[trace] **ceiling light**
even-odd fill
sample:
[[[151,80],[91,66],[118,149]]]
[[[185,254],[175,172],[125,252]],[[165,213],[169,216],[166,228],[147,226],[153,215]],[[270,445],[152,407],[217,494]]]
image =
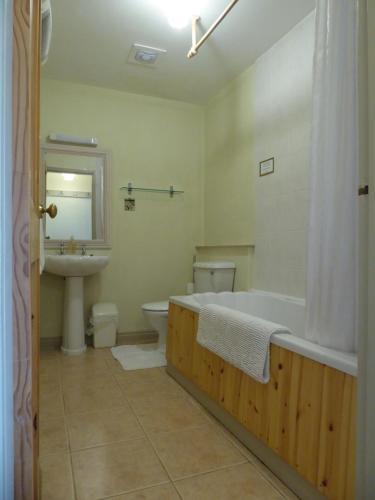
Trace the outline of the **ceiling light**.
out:
[[[167,15],[168,22],[170,26],[176,29],[181,29],[187,26],[191,17],[189,10],[186,6],[176,4],[169,11]]]
[[[181,29],[187,26],[191,20],[192,16],[199,16],[200,12],[202,8],[206,2],[206,0],[154,0],[155,2],[162,10],[166,16],[171,27],[177,29]]]
[[[75,177],[75,174],[63,173],[65,174],[62,174],[64,180],[67,181],[73,181]]]

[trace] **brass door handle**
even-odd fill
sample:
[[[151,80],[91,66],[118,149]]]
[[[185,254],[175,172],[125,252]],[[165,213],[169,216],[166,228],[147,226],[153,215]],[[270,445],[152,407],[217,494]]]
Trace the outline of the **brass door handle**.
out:
[[[49,217],[53,219],[55,218],[58,212],[57,206],[54,204],[50,204],[48,208],[45,208],[41,205],[39,205],[39,217],[42,218],[44,214],[48,213]]]

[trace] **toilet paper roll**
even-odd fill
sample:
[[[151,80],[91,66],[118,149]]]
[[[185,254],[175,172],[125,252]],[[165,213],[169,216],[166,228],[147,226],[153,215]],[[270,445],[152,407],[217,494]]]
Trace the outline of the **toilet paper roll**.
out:
[[[190,295],[194,293],[194,283],[187,283],[187,285],[186,290],[188,295]]]

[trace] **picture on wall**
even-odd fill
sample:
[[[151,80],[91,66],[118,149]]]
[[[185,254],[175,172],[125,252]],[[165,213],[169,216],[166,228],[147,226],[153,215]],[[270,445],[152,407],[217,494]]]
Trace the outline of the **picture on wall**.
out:
[[[274,173],[274,158],[272,157],[259,163],[259,176],[263,176],[268,175]]]

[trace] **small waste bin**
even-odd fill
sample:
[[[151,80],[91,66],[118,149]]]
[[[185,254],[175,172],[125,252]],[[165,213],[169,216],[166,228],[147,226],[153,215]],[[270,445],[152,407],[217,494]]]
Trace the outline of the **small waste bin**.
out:
[[[118,310],[115,304],[111,303],[97,303],[92,308],[92,315],[90,321],[93,331],[93,343],[95,348],[112,347],[116,345],[116,337],[118,322]]]

